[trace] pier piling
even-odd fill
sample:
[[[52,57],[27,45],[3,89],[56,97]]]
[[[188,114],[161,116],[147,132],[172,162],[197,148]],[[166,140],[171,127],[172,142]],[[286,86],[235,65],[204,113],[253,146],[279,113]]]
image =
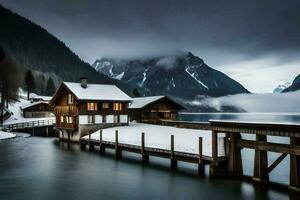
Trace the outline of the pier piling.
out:
[[[122,153],[121,149],[118,148],[118,130],[116,130],[115,133],[115,146],[116,158],[121,159],[122,157]]]
[[[176,170],[177,168],[177,161],[174,156],[174,135],[171,135],[171,157],[170,155],[171,159],[170,157],[171,163],[171,168],[172,170]]]
[[[198,173],[200,176],[204,176],[205,172],[204,173],[205,168],[203,160],[203,141],[202,137],[199,137],[199,153],[198,168]]]
[[[143,131],[141,134],[141,151],[143,164],[144,162],[145,164],[149,163],[149,155],[146,155],[145,150],[145,134]]]

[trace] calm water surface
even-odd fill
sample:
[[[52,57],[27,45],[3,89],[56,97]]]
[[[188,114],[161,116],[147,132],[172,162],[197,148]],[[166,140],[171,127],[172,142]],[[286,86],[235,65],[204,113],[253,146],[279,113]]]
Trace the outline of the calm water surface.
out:
[[[247,183],[243,183],[239,181],[226,180],[210,180],[201,178],[197,176],[197,166],[192,164],[179,163],[179,170],[175,172],[170,171],[169,160],[150,157],[150,165],[142,165],[140,156],[133,154],[125,153],[122,160],[116,160],[114,157],[114,152],[109,152],[105,155],[100,155],[97,151],[91,152],[87,150],[80,150],[79,146],[74,144],[68,147],[67,144],[60,143],[52,138],[41,138],[37,137],[21,138],[20,137],[12,140],[0,141],[0,150],[1,154],[0,167],[0,200],[29,199],[70,199],[74,200],[79,199],[186,199],[276,199],[284,200],[289,198],[287,194],[272,190],[264,190]]]
[[[74,200],[79,199],[195,199],[276,199],[280,200],[289,199],[288,194],[270,189],[266,190],[248,183],[230,180],[210,180],[198,177],[196,165],[179,162],[179,170],[175,172],[170,171],[169,160],[150,157],[150,165],[142,165],[140,155],[125,153],[122,160],[116,160],[113,151],[101,156],[95,151],[80,150],[79,146],[74,144],[69,146],[52,138],[29,137],[29,138],[19,137],[11,140],[0,141],[0,200],[39,199],[70,199]],[[180,119],[191,121],[208,121],[208,119],[219,119],[249,121],[300,122],[300,115],[240,114],[228,114],[224,115],[216,114],[182,114]],[[289,176],[289,156],[270,174],[270,179],[275,182],[288,184]],[[242,149],[244,173],[248,175],[253,175],[254,151]],[[268,137],[268,141],[290,142],[285,138],[275,137]],[[269,163],[273,162],[278,154],[269,153]]]

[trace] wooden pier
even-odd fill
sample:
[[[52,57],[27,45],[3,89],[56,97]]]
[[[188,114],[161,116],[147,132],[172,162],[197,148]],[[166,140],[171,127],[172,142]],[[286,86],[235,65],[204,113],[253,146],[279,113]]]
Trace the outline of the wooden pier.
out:
[[[218,133],[226,133],[225,141],[227,149],[226,152],[226,156],[228,160],[227,171],[233,176],[243,176],[243,171],[241,153],[241,148],[249,148],[255,150],[254,167],[254,173],[253,180],[260,182],[269,182],[269,173],[288,155],[290,155],[290,181],[289,188],[296,191],[300,191],[300,125],[294,124],[273,124],[261,123],[241,122],[225,121],[211,120],[212,136],[212,154],[211,173],[214,173],[219,168],[218,147],[217,141]],[[274,143],[267,141],[267,136],[278,136],[290,138],[290,144]],[[268,156],[267,152],[276,152],[282,154],[268,167]],[[255,135],[255,140],[249,140],[241,139],[241,133]]]
[[[136,145],[119,143],[118,138],[118,131],[115,132],[115,140],[114,142],[102,140],[102,130],[99,133],[99,139],[91,139],[91,135],[87,138],[81,138],[80,143],[84,148],[87,144],[92,151],[95,146],[99,146],[100,152],[104,153],[106,148],[115,150],[117,158],[122,158],[122,152],[125,151],[140,154],[143,162],[148,163],[149,161],[149,156],[153,156],[158,157],[170,159],[171,169],[177,169],[177,162],[180,161],[198,164],[198,171],[200,175],[204,175],[204,166],[205,164],[209,165],[212,161],[212,157],[202,155],[203,150],[202,139],[200,136],[197,142],[198,142],[199,146],[199,153],[197,154],[175,151],[174,148],[175,144],[175,140],[174,135],[171,135],[170,140],[171,147],[169,150],[165,149],[149,147],[145,147],[145,134],[141,133],[141,145]],[[218,162],[225,162],[227,157],[218,157]]]
[[[39,120],[36,120],[32,121],[15,123],[2,126],[10,131],[30,133],[33,136],[39,135],[40,136],[46,136],[46,137],[55,135],[55,131],[54,129],[56,122],[56,120],[54,119],[43,119]],[[40,133],[38,132],[42,132],[42,134]]]

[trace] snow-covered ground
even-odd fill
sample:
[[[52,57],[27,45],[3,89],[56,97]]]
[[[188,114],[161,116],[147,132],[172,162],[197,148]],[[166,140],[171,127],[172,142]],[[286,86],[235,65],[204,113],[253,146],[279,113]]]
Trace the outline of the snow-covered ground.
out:
[[[12,138],[16,137],[16,135],[15,134],[6,132],[0,131],[0,140]]]
[[[115,142],[115,130],[119,131],[118,141],[120,143],[136,145],[141,145],[141,133],[144,132],[145,134],[145,147],[151,147],[165,149],[170,149],[170,141],[171,135],[174,135],[175,151],[185,152],[198,154],[198,138],[201,137],[203,138],[203,156],[211,156],[211,131],[203,130],[191,129],[179,128],[168,126],[153,125],[140,123],[130,123],[129,126],[116,127],[104,129],[102,135],[102,140],[107,141]],[[224,156],[224,134],[219,134],[218,143],[218,156]],[[91,135],[91,139],[99,140],[100,134],[100,130]],[[88,139],[89,136],[85,136],[84,138]]]
[[[25,118],[22,116],[22,112],[21,107],[24,107],[30,104],[32,104],[28,101],[20,98],[18,102],[10,103],[8,108],[10,112],[14,113],[13,114],[9,119],[5,120],[4,125],[16,124],[17,123],[28,122],[40,120],[55,119],[55,117],[43,118]]]

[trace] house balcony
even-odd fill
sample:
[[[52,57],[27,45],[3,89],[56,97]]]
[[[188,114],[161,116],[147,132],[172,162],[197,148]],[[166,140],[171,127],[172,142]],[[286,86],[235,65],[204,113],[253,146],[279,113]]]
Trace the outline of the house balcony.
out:
[[[69,106],[56,106],[54,110],[55,115],[58,116],[77,116],[79,112],[78,113],[78,108],[75,106],[71,106],[71,105]]]

